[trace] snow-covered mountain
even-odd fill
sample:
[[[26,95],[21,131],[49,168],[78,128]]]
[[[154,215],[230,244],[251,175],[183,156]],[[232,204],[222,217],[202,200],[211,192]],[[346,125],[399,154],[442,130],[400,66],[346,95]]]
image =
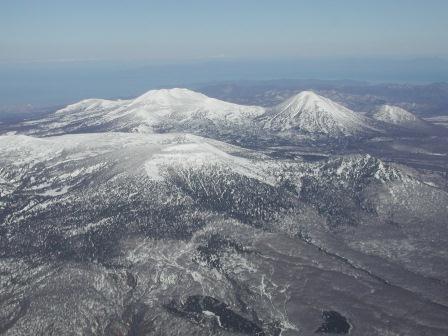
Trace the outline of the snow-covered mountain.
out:
[[[294,131],[305,134],[323,135],[331,137],[348,136],[354,136],[373,133],[379,131],[374,125],[375,123],[367,118],[327,98],[318,95],[311,91],[303,91],[280,104],[270,109],[261,119],[264,124],[264,128],[275,131],[286,132]]]
[[[0,274],[0,294],[8,298],[0,302],[0,322],[6,335],[53,334],[63,335],[78,334],[107,335],[152,334],[171,335],[182,329],[185,335],[215,334],[220,335],[295,335],[298,329],[312,335],[319,328],[328,328],[322,310],[337,317],[339,334],[347,334],[351,327],[375,335],[377,330],[389,327],[391,320],[398,331],[412,329],[417,335],[435,325],[442,325],[439,335],[445,334],[443,309],[430,301],[446,303],[441,282],[436,279],[446,273],[444,248],[448,234],[446,223],[448,194],[370,156],[361,154],[333,157],[315,162],[270,159],[258,151],[244,149],[218,141],[187,134],[153,134],[106,132],[93,134],[73,134],[41,138],[20,135],[0,136]],[[424,309],[428,315],[403,321],[401,302]],[[406,289],[397,292],[385,289],[390,284]],[[372,299],[363,305],[366,295]],[[344,301],[336,300],[343,294]]]
[[[94,99],[77,102],[42,119],[21,123],[14,134],[0,136],[0,296],[0,334],[11,335],[177,335],[181,329],[184,335],[313,335],[317,333],[377,335],[447,335],[447,285],[448,196],[445,177],[438,172],[395,164],[393,148],[400,148],[397,163],[410,156],[415,164],[430,158],[443,165],[445,151],[423,146],[416,156],[389,137],[367,137],[388,130],[387,136],[400,128],[391,121],[366,117],[307,90],[270,109],[223,102],[186,89],[153,90],[135,99],[117,101]],[[400,111],[386,113],[394,121],[413,118]],[[366,136],[352,145],[344,140]],[[238,147],[239,139],[255,146]]]
[[[421,130],[429,129],[431,126],[429,123],[421,119],[412,113],[404,109],[397,106],[387,105],[382,105],[375,110],[372,115],[373,119],[396,126],[403,127],[408,129]]]
[[[36,136],[49,136],[78,133],[106,132],[151,133],[183,132],[223,140],[231,143],[256,145],[263,141],[273,143],[287,141],[294,143],[298,139],[341,139],[365,137],[384,134],[396,135],[397,127],[406,131],[413,130],[421,132],[435,129],[433,125],[398,107],[385,105],[380,108],[370,117],[353,111],[327,98],[310,91],[304,91],[271,108],[240,105],[219,100],[191,90],[175,88],[169,89],[152,90],[134,99],[122,100],[87,99],[61,109],[41,119],[26,121],[6,129],[5,134],[9,131]]]
[[[57,111],[44,119],[27,122],[22,126],[29,129],[28,134],[45,135],[54,135],[68,133],[83,133],[96,131],[133,132],[147,133],[173,131],[213,131],[246,126],[256,117],[264,113],[264,109],[260,107],[239,105],[218,100],[190,90],[176,88],[170,89],[152,90],[134,99],[124,100],[87,99],[71,105]]]
[[[23,185],[23,179],[31,183],[28,189],[20,189],[31,191],[39,195],[59,195],[67,192],[77,185],[81,176],[103,171],[105,175],[111,175],[107,171],[113,162],[115,169],[127,174],[143,171],[149,180],[161,180],[167,167],[179,169],[199,169],[211,167],[216,170],[228,170],[252,178],[259,179],[266,183],[267,179],[262,173],[262,168],[258,169],[256,164],[252,162],[245,150],[222,142],[193,135],[177,133],[157,134],[142,134],[111,132],[104,133],[71,134],[59,136],[40,138],[22,135],[14,135],[0,136],[0,153],[2,166],[0,168],[1,196],[5,197]],[[36,166],[39,166],[40,175],[26,176],[30,173],[33,174]],[[242,153],[246,158],[233,155],[231,153]]]

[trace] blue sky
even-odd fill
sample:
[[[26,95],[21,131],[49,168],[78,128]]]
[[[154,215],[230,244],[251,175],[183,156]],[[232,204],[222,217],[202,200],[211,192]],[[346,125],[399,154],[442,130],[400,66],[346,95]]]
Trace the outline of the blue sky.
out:
[[[245,0],[208,1],[202,0],[157,1],[73,0],[5,0],[0,3],[0,62],[61,62],[93,60],[176,62],[195,60],[226,59],[276,59],[289,58],[374,57],[403,58],[410,57],[448,57],[448,1],[442,0],[340,0],[306,0],[285,0],[281,1]]]
[[[427,82],[448,81],[448,0],[177,0],[0,0],[0,111],[28,104],[44,106],[67,103],[90,97],[131,97],[153,88],[183,86],[199,83],[234,80],[255,80],[293,78],[350,79],[380,82]]]

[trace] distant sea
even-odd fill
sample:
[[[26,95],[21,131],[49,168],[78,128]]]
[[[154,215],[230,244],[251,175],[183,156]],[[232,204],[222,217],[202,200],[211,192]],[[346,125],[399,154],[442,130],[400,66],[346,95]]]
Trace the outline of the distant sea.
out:
[[[193,87],[203,83],[210,83],[222,81],[285,79],[298,79],[303,78],[349,80],[357,80],[375,82],[423,83],[448,81],[448,61],[440,58],[426,58],[424,59],[311,59],[291,60],[241,60],[221,59],[205,61],[195,61],[170,64],[144,62],[93,61],[79,62],[74,61],[60,62],[11,63],[0,63],[0,111],[30,104],[34,106],[54,106],[66,104],[87,98],[127,98],[136,96],[150,89],[166,87]]]

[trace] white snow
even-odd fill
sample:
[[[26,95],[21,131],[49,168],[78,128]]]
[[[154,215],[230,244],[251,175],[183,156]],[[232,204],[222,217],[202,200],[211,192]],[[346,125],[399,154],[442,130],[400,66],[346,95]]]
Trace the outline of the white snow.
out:
[[[397,106],[386,105],[382,105],[375,111],[372,117],[377,120],[384,122],[389,123],[396,125],[414,128],[428,127],[428,124],[417,116],[406,110]]]
[[[221,326],[222,328],[221,319],[220,321],[220,316],[219,316],[212,312],[207,310],[203,310],[202,313],[207,316],[210,317],[216,318],[217,322],[220,328]]]
[[[67,193],[68,192],[70,187],[68,186],[64,186],[59,188],[54,189],[50,189],[38,194],[38,195],[45,196],[59,196]]]
[[[35,175],[26,190],[36,190],[40,196],[59,196],[68,192],[71,187],[75,186],[81,178],[94,173],[99,173],[108,166],[108,162],[114,159],[125,174],[143,173],[152,180],[158,180],[163,179],[163,172],[168,166],[177,169],[206,169],[211,168],[235,173],[259,180],[264,183],[275,184],[275,179],[266,172],[272,162],[264,158],[256,160],[241,157],[233,154],[244,151],[237,147],[221,142],[193,135],[172,133],[164,134],[150,134],[114,133],[77,134],[40,138],[18,135],[0,137],[0,163],[5,169],[0,169],[0,177],[8,183],[8,191],[5,187],[2,193],[11,192],[33,171],[33,166],[39,164],[39,172],[45,170],[45,175],[37,179]],[[15,171],[24,172],[23,175],[16,175],[13,179],[5,175],[9,169],[7,165],[13,166]]]
[[[71,132],[84,131],[90,128],[94,131],[98,129],[105,131],[121,131],[147,133],[153,133],[156,127],[180,127],[184,125],[201,123],[205,125],[211,124],[224,126],[229,125],[244,125],[265,112],[264,108],[256,106],[245,106],[231,103],[208,97],[200,93],[185,89],[174,88],[170,89],[152,90],[134,99],[126,100],[117,100],[87,99],[71,105],[57,111],[46,119],[31,122],[32,126],[37,126],[37,131],[31,132],[49,135]]]
[[[190,136],[187,143],[176,144],[172,144],[163,148],[152,156],[145,164],[145,169],[149,177],[155,180],[160,180],[164,178],[162,173],[167,166],[179,168],[196,168],[211,167],[231,170],[247,177],[257,179],[265,183],[274,184],[275,182],[267,176],[264,170],[269,164],[268,162],[256,165],[252,160],[228,154],[225,150],[234,147],[217,141],[213,141],[213,146],[208,139],[196,136]],[[221,148],[215,147],[216,142]]]
[[[327,98],[318,95],[311,91],[304,91],[292,97],[274,108],[265,116],[265,128],[281,131],[294,130],[299,130],[304,132],[331,135],[353,135],[368,131],[378,131],[371,124],[367,118]]]

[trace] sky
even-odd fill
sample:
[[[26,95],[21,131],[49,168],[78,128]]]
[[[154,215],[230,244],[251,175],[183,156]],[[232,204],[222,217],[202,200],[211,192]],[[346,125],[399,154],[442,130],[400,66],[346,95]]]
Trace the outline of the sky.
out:
[[[286,78],[349,79],[381,82],[431,82],[448,81],[448,0],[442,0],[177,0],[0,0],[0,111],[28,104],[45,106],[70,103],[84,98],[97,97],[102,98],[131,97],[151,89],[220,81],[280,79]]]
[[[178,0],[147,0],[121,1],[113,0],[1,0],[0,5],[0,62],[58,62],[101,60],[177,62],[207,59],[273,59],[309,57],[448,57],[448,0],[306,0],[255,0]]]

